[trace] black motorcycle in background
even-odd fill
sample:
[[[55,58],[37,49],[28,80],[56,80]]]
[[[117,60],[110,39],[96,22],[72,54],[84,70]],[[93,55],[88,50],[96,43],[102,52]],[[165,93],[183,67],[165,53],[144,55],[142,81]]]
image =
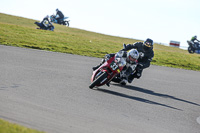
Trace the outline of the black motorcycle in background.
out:
[[[60,22],[57,21],[56,16],[57,15],[51,15],[50,17],[50,21],[54,23],[64,25],[69,26],[69,21],[71,20],[66,20],[70,17],[64,17],[64,18],[60,20]]]
[[[197,42],[187,41],[188,45],[189,45],[188,50],[188,52],[192,54],[195,53],[195,52],[200,54],[200,44]]]
[[[188,43],[189,47],[188,47],[188,52],[192,54],[196,52],[196,53],[199,53],[200,54],[200,44],[198,42],[187,41],[187,43]],[[197,52],[196,51],[197,51]]]

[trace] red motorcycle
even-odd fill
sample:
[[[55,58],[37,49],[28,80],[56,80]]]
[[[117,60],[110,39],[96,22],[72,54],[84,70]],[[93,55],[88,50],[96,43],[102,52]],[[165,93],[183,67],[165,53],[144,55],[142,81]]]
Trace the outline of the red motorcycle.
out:
[[[107,84],[109,84],[113,78],[115,78],[122,70],[126,64],[126,62],[124,58],[122,58],[121,54],[120,56],[121,52],[117,52],[119,53],[116,53],[114,57],[112,57],[107,60],[105,60],[105,61],[99,68],[94,71],[93,70],[93,74],[91,78],[91,82],[92,82],[89,87],[89,88],[93,89],[92,88],[96,86],[96,87],[101,86]]]

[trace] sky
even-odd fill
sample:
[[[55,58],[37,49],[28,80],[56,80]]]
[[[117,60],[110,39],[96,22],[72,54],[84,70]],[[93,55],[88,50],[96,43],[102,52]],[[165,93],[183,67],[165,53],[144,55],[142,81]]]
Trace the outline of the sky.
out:
[[[108,35],[144,40],[147,38],[151,38],[154,42],[166,44],[168,45],[171,40],[180,42],[180,47],[188,47],[187,40],[190,40],[192,36],[197,35],[197,37],[200,41],[200,0],[0,0],[0,13],[4,13],[8,14],[32,19],[41,21],[46,15],[56,14],[56,10],[57,8],[62,11],[65,16],[69,17],[70,23],[70,27],[75,28],[91,31]]]

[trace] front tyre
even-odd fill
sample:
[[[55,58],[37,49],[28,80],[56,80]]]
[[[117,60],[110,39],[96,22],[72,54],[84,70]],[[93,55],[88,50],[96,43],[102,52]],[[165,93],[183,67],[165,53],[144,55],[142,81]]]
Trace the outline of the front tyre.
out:
[[[89,88],[91,89],[97,85],[101,83],[101,81],[103,81],[106,77],[107,79],[107,74],[108,73],[104,72],[99,76],[90,84]]]
[[[188,47],[188,52],[192,54],[195,52],[191,47]]]

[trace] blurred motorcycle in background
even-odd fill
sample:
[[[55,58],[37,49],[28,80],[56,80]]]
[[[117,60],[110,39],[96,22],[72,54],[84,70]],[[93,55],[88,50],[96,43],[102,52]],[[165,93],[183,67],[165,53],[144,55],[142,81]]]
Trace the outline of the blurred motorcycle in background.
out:
[[[188,50],[188,52],[192,54],[195,53],[199,53],[200,55],[200,44],[197,42],[187,41],[188,45],[189,45]]]
[[[54,31],[54,27],[51,23],[47,24],[45,24],[38,22],[33,23],[35,24],[40,28],[36,28],[38,29],[47,30]]]
[[[57,18],[56,20],[57,16],[55,15],[51,15],[50,17],[50,21],[54,23],[64,25],[69,26],[69,21],[71,21],[67,19],[70,17],[65,17],[58,22]]]

